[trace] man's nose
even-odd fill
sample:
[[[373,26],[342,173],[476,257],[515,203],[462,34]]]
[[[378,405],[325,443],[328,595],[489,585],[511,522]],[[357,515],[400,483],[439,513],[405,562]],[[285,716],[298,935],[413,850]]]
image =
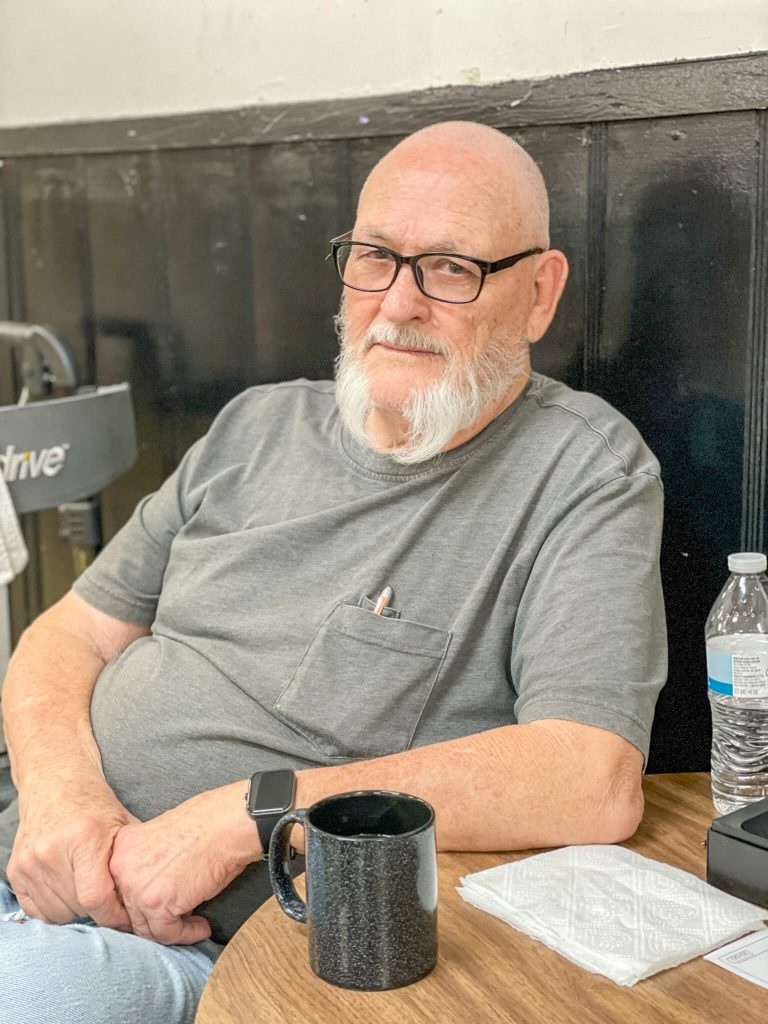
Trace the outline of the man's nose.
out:
[[[426,321],[430,315],[430,301],[419,289],[416,283],[412,269],[408,264],[402,264],[393,284],[384,295],[381,305],[381,312],[392,322]]]

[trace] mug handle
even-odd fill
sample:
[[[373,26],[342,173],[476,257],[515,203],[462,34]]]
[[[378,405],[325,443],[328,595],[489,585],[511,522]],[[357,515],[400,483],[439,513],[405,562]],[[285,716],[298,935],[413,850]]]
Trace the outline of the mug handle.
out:
[[[286,914],[300,923],[307,923],[307,908],[305,902],[299,897],[292,880],[286,869],[286,854],[288,827],[293,824],[305,824],[306,809],[291,810],[279,820],[272,833],[269,845],[269,870],[272,887],[279,904]]]

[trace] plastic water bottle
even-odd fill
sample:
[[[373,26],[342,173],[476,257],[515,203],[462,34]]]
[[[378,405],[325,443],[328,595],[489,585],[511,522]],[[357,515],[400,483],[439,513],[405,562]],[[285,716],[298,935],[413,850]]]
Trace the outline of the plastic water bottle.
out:
[[[728,556],[728,567],[731,574],[713,606],[705,628],[707,653],[708,687],[713,729],[711,764],[712,797],[716,810],[723,814],[768,796],[768,596],[761,577],[766,572],[766,556],[759,553],[739,553]]]

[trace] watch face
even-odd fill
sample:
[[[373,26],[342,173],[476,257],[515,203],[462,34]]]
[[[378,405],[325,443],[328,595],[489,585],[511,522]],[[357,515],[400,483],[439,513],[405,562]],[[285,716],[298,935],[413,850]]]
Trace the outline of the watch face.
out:
[[[253,814],[263,815],[280,813],[290,809],[293,801],[294,783],[294,773],[290,770],[276,770],[262,773],[257,780],[252,780],[249,798],[249,811]]]

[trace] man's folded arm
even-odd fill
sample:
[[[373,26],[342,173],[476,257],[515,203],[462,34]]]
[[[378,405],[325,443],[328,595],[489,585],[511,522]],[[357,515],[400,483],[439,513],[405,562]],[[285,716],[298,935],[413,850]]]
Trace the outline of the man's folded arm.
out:
[[[441,850],[493,850],[522,849],[570,844],[619,842],[635,832],[643,813],[641,778],[643,758],[641,752],[615,733],[574,722],[548,719],[524,725],[512,725],[411,750],[375,760],[303,771],[297,774],[297,803],[303,807],[328,794],[359,788],[380,788],[406,791],[427,799],[436,809],[438,844]]]
[[[304,807],[333,794],[360,789],[400,790],[423,797],[435,807],[437,840],[439,850],[511,850],[574,844],[618,842],[633,834],[644,811],[641,787],[642,753],[622,737],[602,729],[570,721],[549,719],[522,725],[512,725],[371,760],[298,771],[295,806]],[[194,942],[206,937],[209,926],[190,910],[219,893],[245,866],[263,855],[256,826],[246,813],[243,797],[248,783],[244,780],[197,795],[149,822],[130,824],[118,832],[110,867],[137,933],[164,942]],[[290,841],[303,850],[303,831],[295,826]]]
[[[295,806],[305,807],[331,794],[361,789],[382,789],[408,792],[428,800],[436,810],[437,838],[440,850],[511,850],[575,844],[620,842],[634,833],[643,815],[642,776],[643,754],[629,742],[607,730],[570,721],[549,719],[522,725],[511,725],[370,760],[298,771]],[[254,860],[260,853],[255,827],[241,808],[245,782],[218,791],[234,812],[225,817],[239,834],[231,838],[240,851],[250,845]],[[294,845],[302,845],[301,829],[293,832]]]

